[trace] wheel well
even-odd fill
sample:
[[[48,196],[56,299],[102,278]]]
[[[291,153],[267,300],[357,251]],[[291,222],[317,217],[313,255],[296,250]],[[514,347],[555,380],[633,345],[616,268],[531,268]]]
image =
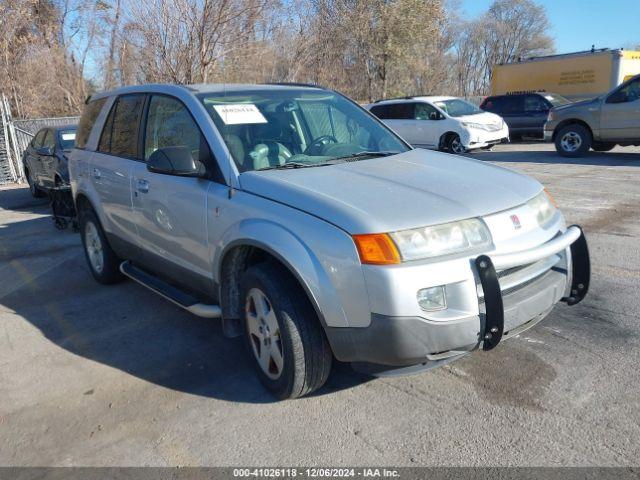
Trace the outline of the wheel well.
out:
[[[76,196],[75,201],[76,210],[79,216],[82,211],[83,211],[87,209],[93,209],[92,205],[90,201],[85,195],[81,193]]]
[[[449,139],[453,136],[458,135],[456,132],[450,131],[445,133],[440,137],[439,144],[439,148],[445,148],[447,144]]]
[[[291,267],[275,255],[265,249],[251,245],[240,245],[234,247],[224,255],[220,270],[220,302],[222,313],[223,333],[228,337],[235,337],[242,334],[241,320],[243,316],[243,308],[240,290],[240,281],[243,273],[252,266],[266,262],[271,262],[281,265],[291,276],[300,287],[300,294],[305,294],[321,319],[319,308],[296,274],[292,271]]]
[[[555,141],[558,132],[563,128],[569,125],[577,124],[582,126],[586,128],[589,132],[593,140],[593,132],[591,128],[587,123],[582,120],[576,119],[567,119],[559,123],[554,130],[552,139]]]

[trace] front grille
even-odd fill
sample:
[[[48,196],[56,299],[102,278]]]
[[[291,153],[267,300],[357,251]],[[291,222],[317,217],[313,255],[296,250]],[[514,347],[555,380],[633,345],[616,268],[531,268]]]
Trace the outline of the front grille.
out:
[[[496,272],[500,284],[502,295],[505,296],[516,292],[526,287],[546,275],[560,260],[559,255],[553,255],[535,263],[511,268]],[[479,283],[476,286],[480,304],[484,304],[484,294],[482,287]]]

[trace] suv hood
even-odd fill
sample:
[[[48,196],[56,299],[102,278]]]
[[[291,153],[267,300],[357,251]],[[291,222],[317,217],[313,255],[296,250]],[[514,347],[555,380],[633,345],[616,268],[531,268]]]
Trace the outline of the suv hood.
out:
[[[588,105],[594,103],[599,100],[599,96],[595,98],[589,99],[575,102],[564,105],[553,107],[554,112],[560,112],[571,109],[575,107],[580,107]]]
[[[244,172],[239,177],[242,190],[285,204],[323,219],[352,234],[388,232],[443,223],[491,214],[523,204],[541,191],[543,187],[533,179],[497,166],[457,156],[417,149],[392,156],[309,168]]]

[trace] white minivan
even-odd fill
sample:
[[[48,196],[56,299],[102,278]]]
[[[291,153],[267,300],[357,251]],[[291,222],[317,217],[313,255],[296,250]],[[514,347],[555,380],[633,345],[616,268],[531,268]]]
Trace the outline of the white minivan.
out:
[[[378,101],[365,107],[413,146],[449,151],[458,155],[470,150],[491,148],[495,144],[508,142],[509,138],[508,126],[500,116],[487,112],[460,98],[441,96],[420,96]]]

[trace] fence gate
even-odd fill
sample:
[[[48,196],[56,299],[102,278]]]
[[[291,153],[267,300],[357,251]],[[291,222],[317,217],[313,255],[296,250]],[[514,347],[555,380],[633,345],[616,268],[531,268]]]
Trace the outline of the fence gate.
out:
[[[12,119],[9,103],[5,95],[1,93],[0,98],[0,185],[10,183],[21,183],[25,181],[22,160],[22,155],[33,137],[43,127],[76,124],[80,117],[66,117],[17,120]]]

